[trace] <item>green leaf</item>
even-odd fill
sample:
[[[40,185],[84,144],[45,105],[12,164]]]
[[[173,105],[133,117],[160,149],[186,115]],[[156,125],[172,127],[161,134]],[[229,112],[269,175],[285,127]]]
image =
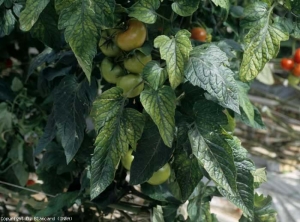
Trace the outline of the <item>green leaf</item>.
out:
[[[33,37],[38,39],[44,43],[46,45],[52,48],[58,48],[61,44],[61,33],[58,29],[57,26],[58,20],[58,16],[55,10],[54,5],[51,1],[47,6],[43,12],[39,17],[39,18],[32,28],[31,33]]]
[[[256,192],[254,199],[254,217],[253,221],[257,222],[274,222],[278,221],[276,219],[277,214],[275,210],[273,209],[272,208],[272,199],[270,196],[264,197],[263,194],[259,195]],[[241,222],[248,222],[252,221],[242,216],[242,218],[238,221]]]
[[[291,7],[291,11],[299,17],[300,13],[300,0],[290,0]]]
[[[195,125],[188,133],[189,139],[192,147],[193,153],[196,157],[201,165],[207,172],[213,181],[219,186],[231,194],[234,194],[236,190],[236,168],[234,164],[232,149],[225,140],[227,136],[222,134],[223,132],[220,126],[227,123],[227,118],[218,105],[214,103],[206,101],[207,102],[196,102],[194,108],[197,117]]]
[[[46,208],[42,210],[37,212],[36,217],[42,217],[53,216],[65,207],[70,208],[75,202],[78,196],[78,191],[74,191],[72,192],[62,193],[58,195],[51,199],[50,200]]]
[[[228,12],[229,10],[230,4],[229,0],[212,0],[213,3],[217,6],[219,6],[227,10]]]
[[[14,118],[14,114],[9,111],[8,108],[7,104],[5,102],[1,102],[3,103],[0,103],[0,133],[4,132],[6,130],[12,130],[13,121],[15,117]]]
[[[192,193],[195,188],[199,183],[203,176],[197,159],[193,156],[194,157],[190,157],[184,152],[180,152],[182,153],[175,153],[174,156],[174,161],[172,165],[172,167],[174,170],[176,177],[176,179],[179,185],[181,193],[182,201],[185,202],[189,197]]]
[[[165,222],[164,220],[162,207],[160,206],[156,206],[158,207],[154,207],[153,210],[152,221],[155,222]]]
[[[7,101],[5,100],[12,102],[14,98],[14,94],[10,87],[10,86],[7,82],[2,79],[0,79],[0,100]]]
[[[268,4],[264,3],[265,2],[256,1],[251,4],[247,5],[248,6],[244,8],[244,15],[242,20],[241,21],[241,27],[243,27],[245,29],[250,29],[257,26],[261,24],[261,21],[265,21],[267,19],[268,15]]]
[[[237,176],[236,180],[237,184],[237,190],[234,195],[228,193],[221,188],[219,189],[220,193],[237,206],[243,210],[243,215],[244,215],[251,220],[253,219],[254,197],[254,180],[253,176],[251,172],[256,169],[253,163],[247,156],[247,150],[242,147],[240,142],[236,136],[231,140],[226,140],[232,148],[234,157],[234,161],[237,171]]]
[[[275,82],[272,71],[270,67],[269,63],[266,63],[265,67],[262,70],[257,76],[256,79],[262,83],[266,85],[273,85]]]
[[[13,79],[11,87],[12,91],[16,92],[20,91],[23,87],[23,83],[22,82],[19,78],[15,77],[13,78],[15,79]]]
[[[229,66],[229,62],[227,57],[225,53],[218,47],[214,45],[208,45],[206,44],[201,46],[196,47],[191,51],[189,60],[186,66],[185,71],[185,76],[193,85],[198,86],[202,88],[207,91],[210,95],[217,99],[220,104],[225,107],[231,109],[237,113],[240,113],[239,107],[238,94],[237,86],[234,77],[234,73],[226,66]]]
[[[258,168],[260,169],[256,169],[256,170],[251,172],[254,178],[254,182],[255,188],[258,188],[260,185],[261,184],[267,181],[267,177],[266,170],[265,168]]]
[[[13,164],[12,170],[13,168],[14,173],[18,180],[20,185],[22,186],[26,186],[25,185],[28,179],[29,175],[29,173],[27,169],[25,164],[20,162],[18,163],[14,165]]]
[[[167,86],[163,86],[157,90],[150,88],[145,89],[140,95],[140,99],[143,106],[146,111],[151,117],[157,126],[159,130],[161,136],[164,142],[168,147],[172,147],[172,143],[174,138],[175,128],[175,119],[176,97],[174,92],[171,87]]]
[[[181,16],[191,16],[198,8],[200,1],[201,0],[175,0],[173,4],[172,2],[172,10],[176,13]]]
[[[56,8],[60,15],[59,17],[58,28],[65,30],[65,37],[67,44],[68,42],[85,74],[89,81],[91,77],[92,65],[93,59],[97,52],[97,45],[99,40],[99,36],[101,28],[109,28],[113,26],[115,2],[114,0],[56,0]]]
[[[174,197],[170,191],[168,186],[166,183],[162,183],[164,184],[154,186],[147,183],[142,183],[141,186],[142,192],[153,199],[165,202],[171,202],[180,204],[180,202],[176,199]]]
[[[161,58],[166,60],[168,76],[169,76],[169,80],[173,89],[183,82],[184,76],[184,66],[188,59],[189,53],[192,49],[192,46],[189,38],[191,34],[186,30],[180,30],[174,37],[170,38],[164,35],[158,36],[154,41],[154,46],[160,49]]]
[[[147,181],[153,174],[155,172],[165,165],[171,157],[172,153],[173,153],[173,149],[168,148],[163,142],[156,125],[149,119],[146,123],[144,131],[141,138],[138,143],[137,149],[133,154],[135,158],[133,160],[130,171],[130,184],[140,184]]]
[[[61,142],[65,152],[67,163],[71,161],[77,152],[83,140],[84,132],[86,125],[85,118],[90,107],[92,102],[89,94],[90,88],[89,84],[85,79],[82,83],[78,83],[75,75],[67,75],[61,82],[57,88],[55,93],[54,106],[54,117],[58,132],[61,137]],[[94,80],[92,85],[96,84]]]
[[[50,1],[51,0],[27,0],[26,3],[25,9],[21,12],[19,20],[20,22],[20,29],[24,31],[28,31],[31,29],[38,19],[43,10],[44,10]]]
[[[2,37],[11,33],[15,26],[16,19],[13,14],[13,11],[10,9],[6,9],[5,7],[1,7],[0,10],[0,37]]]
[[[150,86],[156,90],[158,90],[159,87],[161,87],[167,78],[167,73],[165,69],[161,68],[158,62],[154,61],[151,61],[147,63],[143,70],[142,74],[143,78],[146,82],[150,84]]]
[[[135,148],[137,142],[140,138],[142,134],[144,126],[144,116],[136,110],[128,108],[124,109],[125,99],[122,95],[124,91],[120,88],[114,87],[104,92],[94,103],[92,112],[95,119],[96,131],[100,131],[96,139],[94,153],[92,158],[91,173],[91,199],[93,199],[99,195],[113,180],[117,166],[120,160],[121,155],[125,154],[128,150],[128,146]]]
[[[283,41],[288,40],[289,36],[282,28],[278,23],[271,23],[271,19],[270,17],[272,13],[270,13],[273,8],[267,9],[267,5],[264,3],[256,3],[254,6],[258,6],[259,4],[260,8],[254,8],[253,9],[253,4],[249,6],[252,11],[251,14],[246,14],[245,20],[250,22],[249,27],[250,29],[247,35],[244,37],[245,49],[241,65],[239,74],[242,81],[250,81],[254,79],[264,67],[267,62],[276,57],[278,52],[280,48],[280,42]],[[250,11],[246,7],[245,12]]]
[[[168,205],[162,207],[163,213],[163,215],[165,222],[174,222],[175,220],[175,218],[177,214],[177,212],[179,205],[172,204],[168,204]]]
[[[160,1],[158,0],[138,0],[134,5],[129,8],[129,12],[128,16],[136,18],[140,21],[141,21],[148,24],[153,24],[156,22],[157,16],[156,10],[160,7]]]

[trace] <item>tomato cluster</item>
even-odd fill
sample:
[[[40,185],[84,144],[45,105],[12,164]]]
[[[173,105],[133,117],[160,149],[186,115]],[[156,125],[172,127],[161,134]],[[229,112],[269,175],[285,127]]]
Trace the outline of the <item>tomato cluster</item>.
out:
[[[168,162],[164,166],[157,171],[153,173],[153,174],[149,180],[146,182],[152,185],[159,185],[167,181],[171,174],[171,168]],[[134,158],[134,157],[132,154],[133,150],[131,149],[121,158],[121,162],[124,168],[128,170],[130,170],[132,162]]]
[[[146,55],[139,51],[131,53],[131,51],[140,47],[144,44],[147,36],[147,30],[144,24],[136,19],[129,19],[126,24],[126,29],[122,30],[120,29],[111,29],[103,30],[101,36],[99,43],[99,48],[106,57],[102,61],[100,65],[100,71],[103,78],[108,82],[114,84],[123,89],[123,95],[129,98],[134,98],[140,94],[144,87],[144,83],[140,75],[145,65],[152,60],[151,55]]]
[[[281,65],[282,69],[286,70],[291,72],[288,78],[289,83],[292,85],[297,85],[300,81],[300,48],[298,48],[295,53],[293,58],[283,58],[281,61]]]

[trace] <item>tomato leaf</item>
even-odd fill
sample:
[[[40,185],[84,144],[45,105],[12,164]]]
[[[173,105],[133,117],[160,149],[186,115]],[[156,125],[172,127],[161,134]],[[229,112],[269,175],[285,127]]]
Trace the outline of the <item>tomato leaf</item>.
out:
[[[229,0],[212,0],[213,3],[217,6],[219,6],[227,10],[228,12],[229,10],[230,4]]]
[[[157,222],[165,222],[163,216],[163,211],[161,206],[156,206],[158,207],[154,207],[153,210],[152,220],[150,221]]]
[[[28,172],[26,164],[22,163],[23,162],[18,162],[18,163],[12,166],[13,171],[21,186],[25,186],[25,185],[27,181],[29,176],[29,172]]]
[[[234,157],[234,161],[237,171],[237,176],[236,180],[237,184],[237,190],[234,195],[230,194],[226,191],[221,188],[219,188],[220,193],[229,200],[241,209],[243,210],[243,215],[244,215],[251,220],[253,219],[254,197],[254,180],[253,176],[251,172],[255,170],[255,167],[253,163],[247,156],[247,150],[242,147],[240,141],[235,137],[231,140],[227,140],[228,144],[232,147]]]
[[[13,120],[15,119],[14,114],[9,111],[8,108],[7,104],[5,102],[1,102],[3,103],[0,103],[0,133],[4,132],[6,130],[12,130],[12,128]]]
[[[61,44],[61,32],[58,30],[57,25],[58,21],[58,17],[53,4],[54,3],[50,2],[45,9],[31,29],[31,33],[33,37],[38,39],[44,43],[48,46],[52,48],[58,48]]]
[[[133,154],[135,158],[133,160],[130,171],[130,184],[140,184],[147,181],[153,174],[155,172],[165,165],[168,161],[172,155],[173,149],[168,148],[163,142],[156,125],[152,121],[150,118],[146,123],[144,131],[141,138],[138,143],[137,149]]]
[[[231,109],[237,113],[240,113],[239,106],[239,102],[237,85],[234,78],[234,73],[228,68],[229,64],[228,59],[225,53],[218,47],[214,45],[203,45],[194,48],[190,53],[190,57],[185,69],[185,76],[193,85],[198,86],[204,89],[212,96],[217,99],[220,104],[225,107]]]
[[[129,8],[129,14],[127,14],[131,17],[137,18],[138,20],[148,24],[152,24],[156,22],[157,16],[156,10],[160,7],[160,1],[158,0],[139,0],[141,1],[137,1],[133,6]]]
[[[267,62],[276,57],[280,47],[280,42],[283,41],[288,40],[289,36],[287,32],[285,32],[279,24],[275,23],[272,24],[270,17],[272,13],[269,12],[274,8],[267,9],[267,4],[259,2],[249,6],[250,9],[245,8],[245,12],[246,16],[245,19],[250,27],[248,34],[244,38],[244,42],[246,46],[244,52],[239,74],[242,81],[250,81],[254,79],[264,67]],[[251,13],[247,13],[247,12],[251,10]],[[256,6],[260,6],[259,8]]]
[[[193,156],[194,157],[189,157],[185,152],[181,152],[179,153],[175,153],[174,156],[174,163],[172,164],[172,168],[173,168],[175,173],[177,182],[178,182],[181,194],[182,200],[184,202],[188,199],[191,194],[202,178],[203,176],[197,159]]]
[[[254,184],[255,188],[258,188],[260,185],[261,184],[267,181],[267,179],[266,168],[258,168],[260,169],[256,169],[256,170],[251,172],[253,176],[254,180]]]
[[[77,0],[71,1],[61,0],[57,0],[55,5],[57,10],[60,14],[58,23],[58,27],[60,30],[64,29],[65,37],[67,44],[68,42],[85,74],[90,82],[92,67],[92,63],[93,59],[97,52],[97,46],[100,32],[101,28],[109,28],[113,26],[114,18],[113,14],[115,6],[115,0]]]
[[[74,191],[72,192],[62,193],[58,195],[51,199],[50,200],[46,208],[42,210],[37,212],[35,215],[37,217],[44,217],[56,215],[60,210],[65,207],[70,208],[75,202],[78,196],[79,192],[78,191]]]
[[[166,80],[167,78],[167,73],[165,69],[161,68],[158,62],[154,61],[151,61],[147,63],[143,70],[142,74],[143,78],[146,82],[150,84],[150,85],[153,89],[158,90],[159,86],[160,88]]]
[[[85,126],[86,128],[85,118],[90,107],[93,99],[91,95],[91,90],[97,90],[96,83],[94,80],[92,83],[92,87],[90,87],[88,82],[86,81],[79,83],[74,75],[67,75],[60,83],[55,93],[54,106],[54,116],[56,124],[57,130],[61,138],[61,142],[66,154],[67,164],[71,161],[77,152],[83,140],[84,132]]]
[[[198,8],[200,1],[201,0],[175,0],[173,4],[172,2],[172,10],[176,13],[181,16],[191,16]]]
[[[6,35],[9,35],[13,30],[15,26],[16,19],[14,15],[13,14],[13,10],[11,9],[6,9],[5,7],[1,7],[0,10],[0,37],[2,37]]]
[[[234,194],[236,190],[236,168],[234,164],[232,150],[226,141],[222,129],[219,125],[225,125],[227,122],[227,118],[218,105],[209,101],[205,102],[195,102],[194,111],[196,114],[196,120],[195,127],[191,129],[188,133],[193,152],[201,165],[207,172],[213,181],[219,186],[231,194]]]
[[[25,9],[21,12],[19,20],[20,22],[20,29],[24,31],[29,31],[37,21],[39,17],[42,12],[46,7],[50,1],[51,0],[27,0],[26,3]]]
[[[135,148],[137,140],[139,140],[142,134],[144,126],[144,116],[136,110],[130,108],[124,109],[125,98],[122,96],[123,92],[121,88],[113,87],[102,94],[94,103],[92,112],[95,119],[96,129],[99,133],[96,139],[94,153],[92,158],[91,173],[91,199],[93,199],[99,195],[113,181],[115,172],[121,156],[128,151],[128,146],[130,145]]]
[[[184,64],[188,61],[189,52],[193,49],[189,38],[191,34],[186,30],[179,30],[174,38],[170,38],[164,35],[158,36],[154,41],[154,46],[160,50],[161,58],[166,60],[168,74],[171,85],[174,90],[178,85],[182,83],[184,79]]]
[[[176,97],[174,92],[171,87],[167,86],[163,86],[157,90],[155,90],[149,87],[142,91],[140,98],[142,104],[147,113],[149,114],[157,126],[159,130],[161,136],[166,146],[172,147],[172,143],[174,138],[175,128],[175,119]]]
[[[276,218],[277,214],[275,210],[273,209],[272,208],[272,199],[270,196],[264,197],[263,194],[259,195],[256,193],[254,197],[254,218],[253,220],[245,218],[243,215],[239,221],[240,222],[248,222],[252,221],[259,222],[276,222],[277,220]]]

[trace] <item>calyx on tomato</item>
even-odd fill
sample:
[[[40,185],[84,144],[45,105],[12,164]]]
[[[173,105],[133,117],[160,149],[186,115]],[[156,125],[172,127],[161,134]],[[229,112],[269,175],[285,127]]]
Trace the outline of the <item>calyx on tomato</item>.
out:
[[[103,30],[101,33],[101,37],[98,45],[103,54],[109,57],[115,57],[119,55],[120,55],[122,50],[116,45],[115,37],[116,35],[120,30],[116,29],[110,29],[106,30]]]
[[[120,66],[116,64],[113,63],[112,59],[111,59],[107,57],[105,58],[104,58],[100,65],[100,72],[102,76],[107,82],[115,84],[117,83],[118,77],[125,75],[125,73],[124,69]]]
[[[154,172],[152,176],[147,182],[148,183],[152,185],[159,185],[167,181],[171,174],[171,168],[169,164],[170,163],[166,163],[163,167],[158,170],[159,171]]]
[[[136,19],[129,19],[127,23],[128,27],[125,31],[121,32],[118,33],[116,37],[116,42],[119,47],[120,48],[125,51],[130,51],[137,48],[141,47],[144,43],[146,39],[147,34],[147,30],[145,25],[141,22]]]
[[[127,97],[128,98],[133,98],[139,95],[142,91],[144,87],[144,83],[140,75],[130,74],[123,76],[118,78],[117,83],[117,87],[119,87],[123,89],[123,95]]]
[[[135,53],[136,54],[124,60],[124,66],[128,71],[132,73],[139,74],[141,73],[144,67],[148,62],[152,60],[152,58],[151,54],[149,55],[145,55],[139,51]]]

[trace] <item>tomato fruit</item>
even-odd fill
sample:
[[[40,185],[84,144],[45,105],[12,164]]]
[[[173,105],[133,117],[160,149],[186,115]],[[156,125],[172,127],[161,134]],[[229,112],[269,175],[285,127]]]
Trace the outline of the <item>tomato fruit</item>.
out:
[[[144,87],[144,82],[142,82],[142,79],[140,75],[130,74],[123,76],[118,78],[117,82],[117,86],[123,89],[123,94],[128,98],[132,98],[138,96],[142,91]]]
[[[100,65],[100,71],[102,76],[107,82],[115,84],[117,83],[117,78],[121,76],[125,75],[125,73],[124,69],[120,68],[122,67],[118,65],[113,63],[112,60],[107,57],[105,58],[104,58]]]
[[[13,63],[11,59],[6,59],[5,64],[6,68],[11,68],[13,65]]]
[[[131,149],[121,158],[121,162],[124,168],[128,170],[130,170],[132,162],[134,158],[133,154],[132,156],[133,149]]]
[[[128,71],[132,73],[139,74],[141,73],[144,67],[148,62],[152,60],[152,58],[151,54],[149,55],[144,55],[143,53],[139,52],[138,51],[135,55],[128,58],[124,60],[124,66]]]
[[[300,80],[300,78],[296,76],[292,75],[294,74],[289,74],[288,79],[288,83],[293,86],[295,86],[299,84]]]
[[[292,74],[295,76],[300,77],[300,64],[296,64],[293,70],[292,69]]]
[[[298,48],[295,53],[294,56],[294,62],[299,63],[300,63],[300,48]]]
[[[281,61],[281,65],[282,69],[287,70],[288,70],[288,71],[293,69],[294,65],[294,61],[291,59],[287,58],[283,58]]]
[[[35,184],[36,182],[33,180],[29,179],[26,184],[26,186],[31,186]]]
[[[169,178],[171,173],[171,169],[169,163],[166,164],[152,175],[152,177],[146,182],[152,185],[158,185],[164,183]]]
[[[111,57],[115,57],[121,54],[121,49],[116,45],[115,38],[116,34],[120,31],[117,29],[107,29],[109,30],[104,30],[102,31],[100,40],[98,45],[100,49],[105,56]]]
[[[128,27],[124,32],[119,32],[116,37],[116,42],[119,48],[120,48],[125,51],[130,51],[136,48],[138,48],[142,46],[146,40],[147,32],[146,26],[141,22],[135,19],[131,19],[127,21]]]
[[[192,39],[204,42],[206,41],[207,34],[205,29],[200,27],[194,27],[196,28],[192,28],[191,33],[191,37]]]

